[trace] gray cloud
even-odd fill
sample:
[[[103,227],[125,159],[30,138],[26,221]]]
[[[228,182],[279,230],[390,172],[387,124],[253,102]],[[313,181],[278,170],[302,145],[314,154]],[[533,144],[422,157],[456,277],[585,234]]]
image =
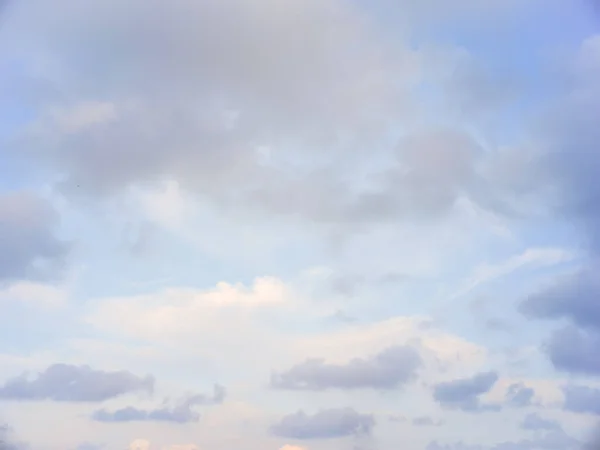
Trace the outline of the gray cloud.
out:
[[[588,266],[577,273],[558,278],[554,284],[533,294],[521,304],[520,310],[528,318],[568,321],[569,325],[553,334],[544,347],[555,367],[569,372],[596,375],[600,374],[600,365],[594,351],[600,341],[600,309],[597,299],[600,294],[600,286],[597,275],[600,252],[600,190],[597,179],[600,168],[600,155],[597,150],[600,134],[593,118],[600,114],[600,38],[596,36],[586,40],[582,45],[578,54],[569,64],[564,96],[555,100],[554,106],[543,119],[538,145],[538,156],[531,159],[536,169],[530,172],[546,195],[541,201],[552,206],[552,213],[559,219],[568,221],[582,231],[580,235],[589,257]]]
[[[493,372],[484,372],[476,375],[470,378],[465,378],[438,384],[434,386],[433,397],[440,405],[447,408],[458,409],[469,412],[490,411],[496,411],[500,409],[500,405],[482,403],[479,397],[489,391],[494,385],[498,379],[497,373]]]
[[[186,398],[175,406],[171,407],[165,406],[150,410],[139,409],[132,406],[127,407],[113,411],[109,411],[102,409],[95,411],[92,416],[93,421],[113,423],[120,422],[149,421],[158,422],[170,422],[182,424],[191,422],[195,422],[199,420],[200,414],[191,409],[195,406],[208,405],[222,403],[226,395],[225,387],[215,385],[213,394],[210,397],[203,394],[197,394]]]
[[[569,385],[562,388],[565,400],[563,407],[565,410],[577,413],[591,414],[600,415],[600,389],[583,386],[573,385]]]
[[[422,417],[417,417],[412,419],[412,424],[416,426],[434,426],[438,427],[443,425],[444,421],[440,419],[441,420],[435,420],[428,416],[424,416]]]
[[[4,424],[5,425],[0,425],[0,450],[28,450],[30,446],[25,443],[16,440],[12,429],[8,425]]]
[[[11,193],[0,193],[0,249],[0,282],[21,279],[47,279],[54,278],[60,275],[64,268],[69,250],[69,245],[57,237],[54,231],[58,221],[58,216],[50,204],[32,194],[25,192],[15,192]]]
[[[87,366],[78,366],[63,364],[54,364],[31,379],[26,374],[7,380],[0,388],[0,399],[8,400],[27,401],[52,400],[59,402],[99,402],[129,393],[143,391],[151,393],[155,384],[153,376],[139,377],[127,371],[118,371],[110,372],[93,369]]]
[[[546,419],[542,418],[539,414],[535,413],[529,413],[523,420],[520,425],[521,428],[525,430],[531,430],[535,431],[540,430],[546,430],[550,431],[557,430],[562,430],[562,428],[558,422],[554,420]]]
[[[252,189],[262,199],[260,186],[295,188],[295,177],[268,168],[256,150],[257,145],[276,147],[277,154],[285,157],[291,147],[307,152],[317,144],[333,150],[339,143],[336,136],[341,132],[355,137],[376,135],[394,117],[398,118],[406,97],[401,79],[411,78],[416,61],[409,50],[391,49],[371,33],[362,13],[349,2],[336,0],[291,2],[284,8],[273,8],[271,2],[166,2],[133,0],[126,8],[117,0],[87,2],[86,7],[75,7],[67,0],[59,0],[50,7],[31,8],[22,4],[15,8],[5,33],[23,44],[23,52],[13,56],[29,62],[32,54],[44,54],[57,62],[60,82],[45,73],[46,97],[32,105],[43,115],[43,125],[28,135],[18,148],[18,154],[59,170],[66,177],[63,188],[72,195],[106,196],[121,192],[128,186],[173,177],[193,192],[222,201]],[[54,94],[62,87],[87,104],[64,102],[69,96]],[[324,212],[311,195],[314,206],[298,202],[304,213]],[[277,206],[274,199],[264,198],[264,205]],[[80,112],[75,122],[67,112]],[[297,35],[311,36],[298,41]],[[311,187],[307,179],[301,187]]]
[[[579,326],[586,328],[592,328],[600,330],[600,305],[597,300],[600,293],[600,281],[595,270],[591,267],[572,275],[564,276],[558,279],[551,285],[530,296],[521,303],[520,308],[522,313],[531,318],[548,319],[567,319]]]
[[[332,409],[322,410],[312,415],[308,415],[302,411],[297,412],[284,417],[276,424],[270,428],[271,433],[276,436],[292,439],[304,440],[315,439],[324,439],[351,436],[369,435],[375,423],[373,415],[361,414],[350,408],[341,408],[339,409]]]
[[[379,140],[402,120],[409,125],[417,110],[412,89],[427,59],[401,44],[388,42],[371,32],[368,15],[353,2],[342,0],[309,0],[274,9],[270,2],[166,2],[134,0],[125,8],[119,0],[95,1],[74,8],[69,0],[58,0],[46,8],[20,4],[11,15],[6,41],[23,42],[14,58],[28,68],[31,55],[44,55],[57,63],[56,73],[42,74],[43,85],[23,88],[28,92],[40,92],[29,106],[39,113],[38,121],[16,145],[15,154],[63,174],[62,190],[72,198],[104,198],[121,194],[133,185],[151,185],[172,177],[187,191],[217,203],[303,218],[321,223],[348,224],[437,217],[451,211],[463,195],[480,202],[485,182],[476,170],[484,151],[469,133],[448,129],[432,129],[403,135],[393,152],[389,142],[382,142],[382,158],[390,161],[379,168],[364,163]],[[469,110],[499,84],[486,82],[470,63],[456,80],[455,61],[432,55],[437,70],[442,65],[451,80],[444,89],[463,96]],[[314,154],[315,165],[305,163]],[[471,80],[478,80],[476,93]],[[403,4],[405,12],[415,9]],[[311,36],[298,41],[298,35]]]
[[[593,375],[600,375],[600,361],[597,357],[596,349],[600,343],[600,309],[597,299],[600,294],[600,285],[595,274],[595,267],[590,267],[575,274],[561,277],[551,285],[530,296],[521,303],[520,310],[526,317],[551,320],[567,320],[568,324],[552,334],[544,346],[546,352],[555,368],[569,372]]]
[[[553,431],[533,439],[524,439],[517,441],[508,441],[499,443],[491,446],[473,445],[466,444],[461,441],[450,444],[440,444],[436,441],[431,442],[426,448],[428,450],[541,450],[573,450],[581,448],[581,442],[561,431]]]
[[[544,346],[544,348],[555,368],[568,372],[573,373],[589,375],[600,375],[600,362],[598,358],[597,350],[600,344],[600,332],[589,330],[581,330],[574,326],[568,326],[554,332],[548,341]]]
[[[600,37],[595,36],[584,41],[579,52],[570,64],[568,78],[570,85],[564,95],[548,113],[545,122],[543,146],[545,151],[541,163],[547,167],[547,183],[553,187],[555,204],[560,215],[575,221],[588,236],[589,249],[596,254],[600,249],[600,188],[597,182],[597,175],[600,170],[600,156],[597,151],[597,143],[600,138],[600,133],[593,120],[600,111],[600,49]]]
[[[317,391],[329,389],[363,389],[367,388],[380,389],[392,389],[400,387],[413,380],[421,364],[421,358],[419,354],[414,348],[406,346],[396,346],[387,349],[377,354],[367,358],[356,358],[345,364],[330,364],[320,359],[310,359],[293,367],[285,372],[273,374],[271,378],[271,387],[278,389],[301,390],[310,390]]]
[[[535,389],[527,387],[521,383],[516,383],[509,386],[506,395],[506,401],[508,405],[516,407],[524,407],[531,406],[533,399],[535,395]]]

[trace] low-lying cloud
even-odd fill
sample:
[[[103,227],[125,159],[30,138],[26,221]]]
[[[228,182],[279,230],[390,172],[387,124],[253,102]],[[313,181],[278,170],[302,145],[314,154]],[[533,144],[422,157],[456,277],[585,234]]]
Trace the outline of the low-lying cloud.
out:
[[[50,400],[60,402],[100,402],[133,392],[140,392],[153,393],[155,378],[151,376],[140,377],[126,371],[105,371],[92,369],[88,366],[79,366],[64,364],[54,364],[31,379],[26,373],[8,380],[0,387],[0,399],[18,401],[33,401]]]
[[[284,372],[274,374],[271,379],[271,387],[278,389],[322,391],[328,389],[344,389],[348,390],[369,388],[374,389],[393,389],[403,386],[414,379],[422,363],[421,357],[416,349],[408,346],[395,346],[367,358],[355,358],[344,364],[336,364],[328,363],[321,359],[309,359],[295,366]]]

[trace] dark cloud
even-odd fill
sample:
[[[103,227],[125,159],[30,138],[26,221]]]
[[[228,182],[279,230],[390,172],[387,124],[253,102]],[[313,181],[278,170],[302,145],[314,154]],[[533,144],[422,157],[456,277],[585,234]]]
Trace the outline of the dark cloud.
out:
[[[0,193],[0,253],[0,282],[21,279],[47,280],[60,276],[65,266],[66,260],[70,246],[56,236],[55,229],[58,224],[58,215],[49,203],[27,192],[15,192],[11,193]]]
[[[467,444],[462,441],[449,444],[440,444],[436,441],[431,442],[426,448],[428,450],[575,450],[581,448],[581,442],[567,434],[560,428],[543,434],[539,433],[532,439],[524,439],[517,441],[508,441],[502,442],[489,446]]]
[[[571,373],[589,375],[600,375],[600,360],[597,350],[600,345],[600,332],[580,329],[574,326],[568,326],[554,332],[544,347],[551,361],[555,368]]]
[[[551,431],[562,430],[562,428],[558,422],[554,420],[546,419],[542,418],[539,414],[535,413],[529,413],[523,420],[520,424],[520,427],[525,430],[530,430],[534,431],[543,430]]]
[[[0,425],[0,450],[29,450],[29,445],[25,444],[27,443],[20,442],[16,440],[12,429],[8,425],[4,424],[5,425]]]
[[[273,374],[271,378],[271,387],[278,389],[319,391],[329,389],[392,389],[400,387],[413,380],[421,364],[421,358],[418,352],[414,348],[406,346],[398,346],[389,348],[377,354],[367,358],[356,358],[345,364],[331,364],[319,359],[310,359],[293,367],[285,372]]]
[[[102,409],[95,411],[92,416],[92,419],[99,422],[132,422],[139,421],[170,422],[182,424],[191,422],[195,422],[199,420],[200,414],[191,409],[195,406],[208,405],[222,403],[226,394],[225,388],[216,384],[213,394],[209,396],[202,394],[193,395],[186,398],[178,404],[172,407],[164,406],[156,409],[148,410],[139,409],[131,406],[113,411],[109,411]]]
[[[563,387],[564,401],[563,407],[565,410],[577,413],[600,415],[600,389],[583,386],[573,385],[570,385]]]
[[[434,426],[438,427],[443,425],[443,420],[435,420],[428,416],[424,416],[422,417],[417,417],[412,419],[412,424],[416,426]]]
[[[600,280],[595,269],[589,268],[572,275],[561,277],[551,285],[530,296],[521,303],[520,308],[521,312],[528,317],[542,319],[567,319],[576,325],[586,328],[600,329],[600,304],[597,300],[600,295]]]
[[[426,450],[575,450],[580,448],[581,442],[568,435],[562,431],[553,431],[532,439],[525,439],[517,441],[508,441],[499,443],[491,446],[473,445],[467,444],[461,441],[450,444],[441,444],[436,441],[431,442],[426,448]]]
[[[589,258],[586,267],[574,274],[559,277],[553,285],[548,286],[524,300],[520,307],[521,313],[530,318],[568,321],[568,326],[554,333],[544,348],[556,368],[570,372],[592,375],[600,375],[600,362],[594,352],[600,342],[600,304],[597,300],[600,294],[600,284],[598,280],[598,259],[600,255],[600,186],[597,181],[600,170],[600,153],[598,147],[600,132],[595,119],[600,112],[600,36],[596,35],[585,40],[574,59],[569,61],[562,92],[541,122],[537,156],[531,159],[537,170],[531,172],[542,190],[548,194],[540,201],[550,205],[555,218],[568,222],[578,230]]]
[[[465,378],[438,384],[434,386],[433,397],[439,404],[446,408],[458,409],[469,412],[492,411],[496,411],[500,409],[500,405],[482,403],[479,397],[488,392],[495,384],[498,379],[497,373],[493,372],[484,372],[476,375],[470,378]]]
[[[342,408],[340,409],[329,409],[320,411],[313,415],[308,415],[301,411],[285,416],[276,424],[270,428],[271,433],[276,436],[291,439],[303,440],[337,438],[349,436],[354,436],[369,435],[375,423],[373,415],[361,414],[350,408]]]
[[[30,401],[49,400],[61,402],[99,402],[129,393],[143,391],[151,393],[154,387],[154,380],[153,376],[139,377],[127,371],[118,371],[110,372],[93,369],[87,366],[78,366],[63,364],[56,364],[49,367],[44,371],[39,373],[32,379],[26,374],[7,380],[0,388],[0,399],[22,401]]]
[[[596,255],[600,249],[600,188],[597,182],[597,176],[600,171],[600,155],[597,150],[600,139],[600,132],[594,119],[600,112],[600,36],[596,35],[587,39],[582,43],[579,52],[570,64],[568,86],[563,97],[556,102],[546,117],[543,142],[545,152],[541,163],[548,168],[547,182],[552,187],[555,194],[554,202],[558,213],[577,224],[585,233],[589,250]]]
[[[526,387],[523,383],[516,383],[509,386],[509,387],[506,393],[506,402],[509,406],[520,407],[524,407],[531,406],[535,395],[535,392],[533,388]]]
[[[530,296],[521,303],[520,308],[521,312],[530,318],[553,320],[566,320],[568,324],[553,333],[544,345],[544,349],[555,368],[568,372],[592,375],[600,375],[600,360],[596,350],[600,344],[600,292],[600,284],[594,265],[577,273],[559,278],[551,285]]]

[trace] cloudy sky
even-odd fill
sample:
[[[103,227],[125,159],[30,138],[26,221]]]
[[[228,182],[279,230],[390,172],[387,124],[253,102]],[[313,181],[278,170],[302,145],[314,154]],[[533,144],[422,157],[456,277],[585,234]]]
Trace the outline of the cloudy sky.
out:
[[[0,17],[0,421],[4,450],[578,450],[589,439],[600,413],[600,135],[600,4],[591,0],[18,0],[3,2]]]

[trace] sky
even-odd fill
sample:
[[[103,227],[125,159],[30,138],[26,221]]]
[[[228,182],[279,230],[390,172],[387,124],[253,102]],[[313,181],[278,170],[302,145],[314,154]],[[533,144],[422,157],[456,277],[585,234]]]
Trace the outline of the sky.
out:
[[[0,420],[0,450],[578,450],[593,439],[600,412],[600,164],[600,3],[590,0],[17,0],[0,2]]]

